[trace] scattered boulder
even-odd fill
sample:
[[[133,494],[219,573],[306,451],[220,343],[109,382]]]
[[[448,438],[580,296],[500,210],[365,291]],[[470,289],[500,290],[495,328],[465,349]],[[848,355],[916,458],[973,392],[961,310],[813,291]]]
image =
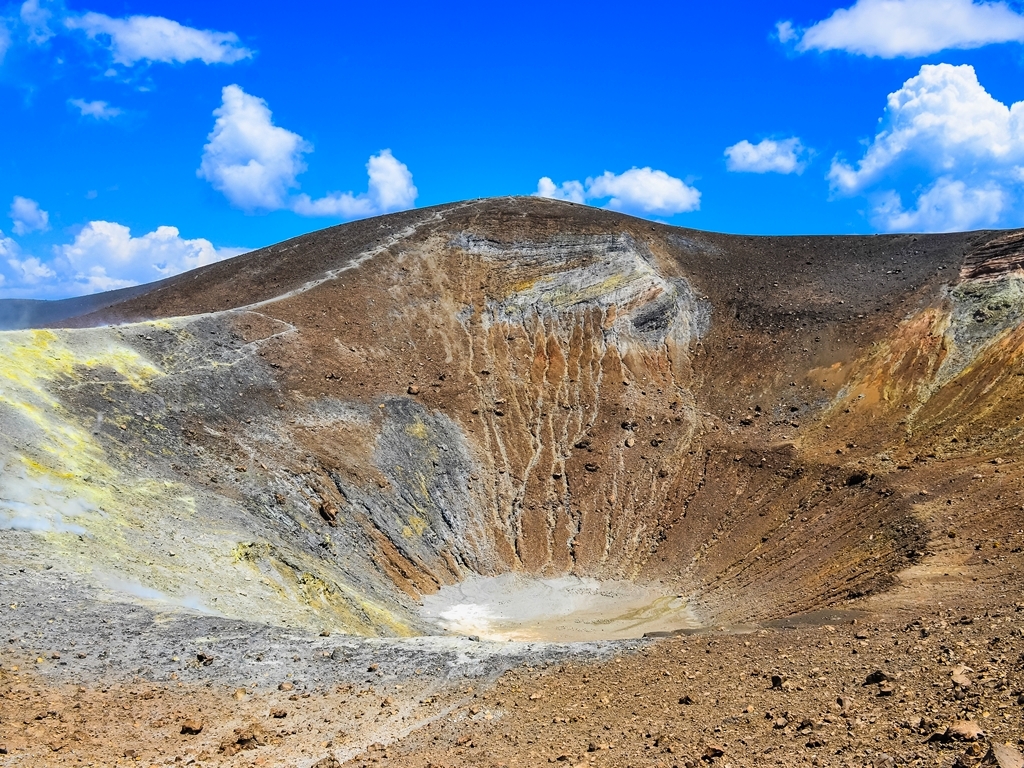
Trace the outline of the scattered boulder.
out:
[[[983,760],[983,764],[998,766],[998,768],[1024,768],[1024,755],[1014,747],[1004,744],[993,742],[990,747],[988,752]]]
[[[270,710],[270,717],[277,719],[284,719],[287,715],[287,711],[283,709],[278,708],[274,708]]]
[[[289,681],[285,681],[280,683],[278,687],[278,691],[290,691],[294,689],[294,684]]]
[[[890,678],[886,673],[880,670],[876,670],[867,676],[863,684],[865,686],[876,685],[888,681]]]
[[[984,737],[984,731],[978,724],[972,721],[955,721],[943,731],[934,733],[928,740],[930,742],[939,742],[946,743],[954,741],[961,741],[974,742]]]
[[[265,746],[270,743],[267,734],[257,725],[251,725],[244,728],[235,729],[233,735],[220,744],[219,752],[230,757],[244,750],[253,750],[259,747]]]
[[[319,513],[322,519],[332,527],[336,527],[337,523],[337,508],[330,502],[324,502],[319,505]]]
[[[951,674],[951,678],[954,685],[962,689],[967,689],[972,685],[972,681],[967,675],[967,673],[973,671],[968,667],[961,665],[954,668]]]
[[[947,737],[953,740],[970,741],[976,741],[984,736],[984,731],[978,724],[972,721],[957,721],[948,727],[946,733]]]
[[[180,731],[181,735],[197,735],[201,733],[205,725],[200,721],[190,719],[184,721],[181,726]]]

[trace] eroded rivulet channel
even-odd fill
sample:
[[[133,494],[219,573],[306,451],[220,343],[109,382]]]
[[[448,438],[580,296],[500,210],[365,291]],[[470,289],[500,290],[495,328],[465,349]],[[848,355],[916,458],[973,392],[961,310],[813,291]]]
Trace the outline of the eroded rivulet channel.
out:
[[[1020,237],[1012,233],[856,238],[742,238],[687,231],[549,201],[510,199],[415,211],[334,228],[192,272],[126,299],[47,309],[53,328],[11,330],[0,336],[0,535],[128,601],[141,597],[214,616],[362,636],[399,637],[445,632],[499,639],[591,640],[721,624],[755,623],[887,591],[907,569],[926,567],[936,516],[956,513],[958,473],[937,491],[929,466],[937,457],[971,458],[1021,438],[1020,384],[1014,366],[1021,339]],[[981,429],[989,442],[966,439]]]

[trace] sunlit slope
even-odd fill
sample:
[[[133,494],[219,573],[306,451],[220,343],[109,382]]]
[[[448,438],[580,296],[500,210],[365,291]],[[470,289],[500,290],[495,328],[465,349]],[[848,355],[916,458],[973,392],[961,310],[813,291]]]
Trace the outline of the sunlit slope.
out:
[[[330,229],[166,281],[157,289],[74,322],[80,329],[0,334],[3,484],[0,523],[101,582],[126,594],[236,616],[370,634],[425,632],[418,598],[474,574],[530,573],[659,582],[708,622],[746,622],[807,610],[890,588],[905,570],[944,554],[950,529],[977,505],[1008,531],[1023,527],[1013,464],[1020,433],[1021,276],[1015,260],[1019,241],[1004,233],[846,238],[750,238],[687,231],[569,204],[531,199],[500,199],[415,211]],[[982,464],[1000,470],[999,490],[967,496]]]

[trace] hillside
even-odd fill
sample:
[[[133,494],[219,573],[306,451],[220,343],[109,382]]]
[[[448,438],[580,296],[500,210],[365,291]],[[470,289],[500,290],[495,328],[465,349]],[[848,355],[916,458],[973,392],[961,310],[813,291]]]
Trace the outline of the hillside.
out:
[[[616,608],[621,634],[600,634],[601,617],[587,623],[593,642],[675,628],[761,629],[828,615],[879,615],[892,622],[943,603],[1012,611],[1017,596],[1024,523],[1019,447],[1023,435],[1024,231],[854,237],[747,237],[689,231],[577,205],[533,198],[501,198],[422,209],[334,227],[190,272],[123,296],[96,299],[80,313],[37,328],[0,333],[0,534],[12,603],[44,604],[56,583],[75,586],[67,600],[101,617],[141,610],[158,645],[199,617],[301,633],[411,638],[446,634],[423,604],[445,589],[511,574],[550,585],[568,575],[624,596],[636,587],[636,614]],[[618,650],[601,647],[546,646],[537,653],[604,654]],[[466,618],[456,633],[488,635],[489,618]],[[577,639],[540,624],[530,630],[538,640]],[[60,627],[38,626],[57,645]],[[72,666],[52,674],[71,680]]]

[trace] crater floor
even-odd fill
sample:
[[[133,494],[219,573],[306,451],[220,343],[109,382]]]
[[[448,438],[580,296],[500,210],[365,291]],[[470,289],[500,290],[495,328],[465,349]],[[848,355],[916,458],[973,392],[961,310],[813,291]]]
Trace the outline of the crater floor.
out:
[[[655,584],[640,585],[626,581],[607,581],[569,576],[547,579],[510,574],[491,577],[471,576],[456,585],[442,587],[438,592],[423,597],[423,614],[433,620],[449,633],[473,636],[488,640],[570,642],[586,640],[614,640],[640,638],[651,632],[669,632],[699,627],[696,619],[688,610],[684,595],[666,594],[665,588]]]

